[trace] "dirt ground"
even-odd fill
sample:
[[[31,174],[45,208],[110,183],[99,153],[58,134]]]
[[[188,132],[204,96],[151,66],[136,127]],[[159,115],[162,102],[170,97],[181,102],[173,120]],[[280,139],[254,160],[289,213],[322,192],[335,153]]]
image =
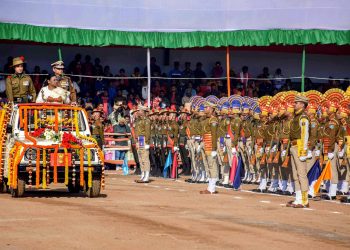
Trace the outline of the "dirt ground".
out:
[[[24,198],[15,199],[6,194],[0,194],[0,249],[147,249],[290,249],[350,249],[350,206],[333,201],[311,201],[311,209],[295,209],[285,207],[285,203],[292,198],[289,197],[266,194],[257,194],[249,192],[255,186],[243,184],[242,191],[235,191],[221,188],[218,195],[200,195],[198,191],[206,189],[206,184],[191,184],[184,182],[183,178],[176,181],[156,178],[149,184],[134,184],[135,176],[123,176],[110,171],[106,179],[106,189],[99,198],[90,199],[82,195],[70,195],[63,186],[57,186],[45,191],[28,190]]]

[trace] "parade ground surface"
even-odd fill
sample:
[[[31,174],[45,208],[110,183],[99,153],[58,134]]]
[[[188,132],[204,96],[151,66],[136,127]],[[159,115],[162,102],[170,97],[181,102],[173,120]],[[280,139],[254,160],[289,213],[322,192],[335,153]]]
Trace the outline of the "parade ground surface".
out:
[[[243,191],[235,191],[221,188],[218,195],[200,195],[198,191],[206,189],[206,184],[187,184],[183,178],[176,180],[153,178],[150,184],[134,184],[135,175],[123,176],[115,171],[107,173],[106,182],[106,189],[99,198],[87,198],[82,194],[70,195],[63,186],[56,186],[44,191],[27,191],[25,197],[16,199],[7,194],[0,194],[1,209],[0,214],[0,249],[7,249],[243,249],[350,249],[350,206],[334,201],[311,201],[309,209],[297,209],[285,207],[285,203],[289,201],[291,197],[263,194],[256,194],[248,191],[256,186],[243,184]]]

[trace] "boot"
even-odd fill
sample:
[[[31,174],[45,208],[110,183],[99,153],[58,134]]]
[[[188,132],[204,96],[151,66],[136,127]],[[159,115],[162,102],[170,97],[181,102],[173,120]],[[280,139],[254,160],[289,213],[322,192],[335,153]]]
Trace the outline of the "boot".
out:
[[[286,205],[288,207],[295,207],[296,205],[300,206],[298,205],[302,205],[302,194],[301,190],[299,190],[294,193],[296,193],[295,200],[293,201],[288,202]]]

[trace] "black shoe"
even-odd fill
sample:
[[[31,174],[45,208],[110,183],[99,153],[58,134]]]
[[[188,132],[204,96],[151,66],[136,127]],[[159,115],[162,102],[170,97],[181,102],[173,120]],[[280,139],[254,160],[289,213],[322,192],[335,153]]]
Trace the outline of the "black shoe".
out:
[[[336,200],[336,196],[334,196],[322,195],[321,198],[325,200]]]
[[[283,191],[279,189],[276,191],[276,194],[283,195]]]
[[[350,203],[350,197],[344,197],[344,199],[341,199],[341,202],[344,203]]]
[[[337,190],[336,195],[347,195],[347,193],[346,192],[338,191]]]
[[[220,182],[217,182],[216,185],[221,187],[225,185]]]
[[[223,187],[228,188],[232,188],[232,185],[228,184],[224,184]]]
[[[293,194],[291,192],[287,191],[283,191],[282,194],[283,195],[288,196],[292,196]]]
[[[267,193],[273,194],[277,194],[277,191],[273,191],[267,190]]]
[[[257,188],[255,189],[253,189],[252,192],[262,193],[266,193],[268,191],[266,189],[262,189],[264,190]]]
[[[313,199],[314,197],[312,195],[308,194],[308,199]]]
[[[191,179],[186,179],[185,182],[192,183],[194,181]]]

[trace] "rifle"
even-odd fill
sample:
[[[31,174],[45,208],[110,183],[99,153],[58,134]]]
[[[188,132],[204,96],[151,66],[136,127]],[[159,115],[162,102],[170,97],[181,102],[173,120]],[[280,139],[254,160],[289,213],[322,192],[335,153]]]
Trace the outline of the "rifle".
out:
[[[288,165],[290,158],[290,153],[289,155],[290,147],[290,140],[288,140],[288,142],[286,150],[286,156],[285,156],[283,160],[282,158],[283,164],[282,162],[282,167],[287,168],[288,166]]]

